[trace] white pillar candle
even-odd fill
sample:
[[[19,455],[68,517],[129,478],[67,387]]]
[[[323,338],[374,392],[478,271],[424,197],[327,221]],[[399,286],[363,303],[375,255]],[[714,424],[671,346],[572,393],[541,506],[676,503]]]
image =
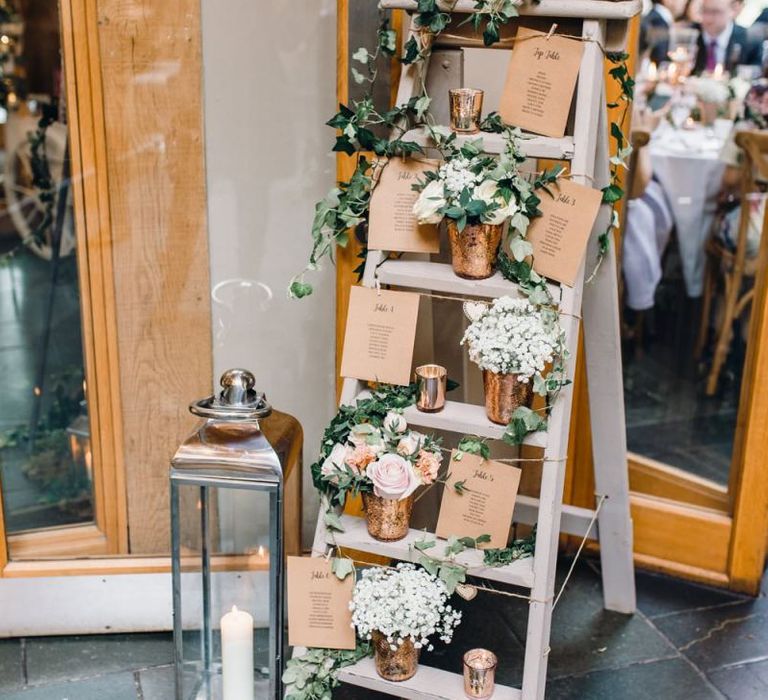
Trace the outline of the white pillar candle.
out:
[[[253,617],[248,613],[233,606],[231,611],[225,614],[221,619],[223,694],[223,700],[253,700],[254,694],[253,638],[254,622]]]

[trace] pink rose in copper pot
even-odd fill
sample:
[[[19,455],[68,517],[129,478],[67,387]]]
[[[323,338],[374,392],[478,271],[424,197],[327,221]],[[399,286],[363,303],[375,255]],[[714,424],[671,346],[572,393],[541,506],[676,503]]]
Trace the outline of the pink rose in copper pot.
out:
[[[401,500],[411,495],[421,483],[421,479],[410,463],[398,454],[386,453],[375,462],[368,465],[366,473],[374,485],[374,494],[378,497],[395,500]]]

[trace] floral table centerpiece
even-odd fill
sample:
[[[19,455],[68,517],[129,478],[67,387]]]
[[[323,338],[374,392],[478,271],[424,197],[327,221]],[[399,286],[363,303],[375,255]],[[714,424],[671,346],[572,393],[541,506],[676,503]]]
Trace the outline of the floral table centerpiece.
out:
[[[336,487],[341,486],[362,493],[365,508],[368,531],[371,536],[381,541],[394,541],[404,538],[408,533],[415,492],[419,486],[432,484],[436,480],[442,459],[439,445],[433,438],[409,429],[406,421],[401,413],[392,410],[385,417],[380,428],[371,423],[360,423],[352,426],[346,439],[336,443],[322,464],[320,471],[322,480]]]
[[[472,323],[467,328],[461,342],[469,347],[469,358],[483,370],[486,410],[488,418],[495,423],[508,424],[517,408],[521,406],[530,406],[535,383],[544,382],[543,375],[548,364],[552,362],[562,343],[561,331],[555,314],[542,311],[524,299],[516,299],[506,296],[495,299],[490,306],[484,304],[466,305],[465,310]]]
[[[507,142],[505,151],[498,159],[483,153],[483,138],[465,142],[462,146],[455,146],[455,137],[442,140],[441,132],[436,130],[437,145],[446,157],[439,170],[426,173],[426,181],[415,187],[421,190],[412,211],[420,224],[437,224],[446,219],[451,248],[453,269],[458,276],[469,279],[485,279],[493,274],[502,237],[503,226],[508,220],[520,234],[524,234],[529,222],[525,207],[533,187],[517,170],[521,159],[514,135],[506,134]]]
[[[698,99],[702,125],[711,126],[721,112],[724,112],[731,96],[731,92],[727,82],[722,77],[702,76],[691,80],[694,93]]]
[[[388,681],[404,681],[414,676],[417,670],[419,652],[424,646],[431,650],[430,637],[437,635],[445,643],[451,643],[454,629],[461,621],[461,614],[446,603],[450,595],[444,582],[413,564],[401,563],[394,568],[373,568],[365,570],[355,586],[351,603],[352,621],[360,638],[373,641],[377,673]]]

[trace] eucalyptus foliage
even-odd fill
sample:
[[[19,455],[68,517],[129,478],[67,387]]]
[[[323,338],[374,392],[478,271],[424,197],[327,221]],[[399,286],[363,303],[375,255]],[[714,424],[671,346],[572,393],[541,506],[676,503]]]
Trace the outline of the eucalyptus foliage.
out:
[[[339,686],[338,673],[342,668],[355,664],[362,659],[373,655],[373,650],[370,642],[358,639],[354,650],[345,650],[310,648],[302,655],[288,660],[282,679],[285,686],[285,700],[331,700],[333,689]]]

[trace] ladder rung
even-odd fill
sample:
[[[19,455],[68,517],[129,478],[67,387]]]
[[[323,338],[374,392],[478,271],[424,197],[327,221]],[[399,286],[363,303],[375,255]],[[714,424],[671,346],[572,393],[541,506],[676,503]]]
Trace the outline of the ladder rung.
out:
[[[425,538],[424,531],[411,529],[404,539],[394,542],[382,542],[371,537],[368,533],[365,519],[357,516],[341,515],[341,521],[345,532],[334,532],[328,544],[335,544],[344,548],[370,553],[401,561],[418,561],[420,553],[410,545]],[[505,567],[487,567],[482,564],[482,553],[477,550],[467,550],[456,557],[456,561],[469,567],[468,573],[473,576],[530,589],[533,585],[534,577],[533,568],[535,559],[531,557],[517,560]],[[447,542],[432,535],[426,535],[430,539],[436,539],[438,545],[430,551],[442,553]]]
[[[573,17],[587,19],[618,19],[627,20],[638,14],[642,8],[642,0],[542,0],[538,3],[525,3],[518,9],[522,15],[553,17]],[[444,11],[451,11],[457,13],[474,13],[476,4],[475,0],[458,0],[455,4],[443,0],[439,4]],[[411,11],[417,10],[418,5],[417,0],[380,0],[379,6],[386,9],[403,9]]]
[[[574,144],[573,137],[569,136],[558,138],[531,135],[523,137],[519,142],[521,150],[527,157],[532,158],[563,160],[570,160],[574,153]],[[469,135],[457,135],[457,144],[461,145],[468,140],[475,140],[482,137],[485,153],[498,154],[504,151],[506,143],[501,134],[489,133],[482,132],[477,134]],[[433,147],[434,143],[426,127],[420,127],[409,131],[401,138],[405,141],[413,141],[426,148]]]
[[[353,665],[340,669],[339,680],[360,687],[411,700],[453,700],[463,696],[463,674],[454,673],[419,664],[417,672],[411,679],[399,682],[386,681],[378,675],[373,659],[366,658]],[[496,684],[493,696],[493,700],[519,700],[522,692],[518,689]]]
[[[449,264],[407,260],[390,260],[385,262],[378,268],[377,275],[380,283],[414,289],[421,289],[460,295],[488,298],[496,298],[506,295],[521,296],[517,285],[501,276],[497,271],[492,277],[482,280],[471,280],[458,277]],[[561,299],[561,287],[556,284],[548,284],[549,291],[556,302]],[[570,313],[570,309],[561,308],[563,312]]]
[[[443,410],[435,413],[428,413],[420,411],[413,405],[404,411],[404,415],[409,425],[463,434],[468,434],[495,439],[501,439],[505,431],[505,426],[499,425],[488,420],[483,406],[451,401],[447,401]],[[542,448],[546,447],[547,439],[546,430],[527,435],[523,444]]]

